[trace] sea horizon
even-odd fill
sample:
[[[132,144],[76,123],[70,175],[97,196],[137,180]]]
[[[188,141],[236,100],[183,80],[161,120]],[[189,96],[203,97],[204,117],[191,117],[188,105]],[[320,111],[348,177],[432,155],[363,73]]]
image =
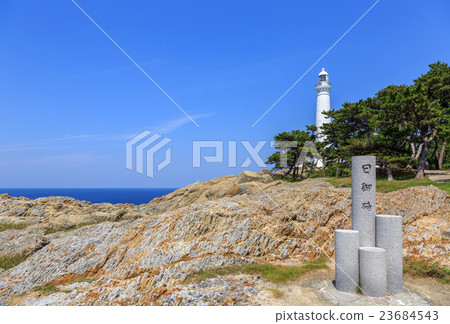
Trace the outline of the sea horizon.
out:
[[[166,195],[178,189],[179,188],[0,188],[0,194],[8,194],[13,197],[24,197],[29,199],[33,199],[49,197],[69,197],[78,200],[88,201],[92,203],[110,203],[112,204],[127,203],[138,205],[150,202],[152,199]]]

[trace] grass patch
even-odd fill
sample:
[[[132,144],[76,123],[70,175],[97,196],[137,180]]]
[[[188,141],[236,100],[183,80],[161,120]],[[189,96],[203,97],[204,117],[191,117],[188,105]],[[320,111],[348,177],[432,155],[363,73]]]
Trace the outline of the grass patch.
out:
[[[200,270],[187,277],[184,283],[196,282],[200,282],[210,278],[241,273],[246,274],[259,274],[267,280],[276,283],[285,283],[291,280],[294,280],[306,272],[318,269],[324,269],[329,267],[326,264],[327,257],[322,257],[318,259],[300,266],[281,266],[270,264],[263,264],[255,263],[236,266],[230,266],[210,269]]]
[[[77,279],[73,282],[77,282],[79,283],[84,282],[91,283],[97,279],[90,277],[82,277]]]
[[[77,227],[72,227],[74,228],[58,229],[47,229],[45,233],[45,235],[51,234],[59,232],[68,232],[73,231],[77,229]]]
[[[54,293],[59,291],[59,290],[56,286],[49,284],[42,286],[37,286],[33,288],[33,291],[38,291],[42,292],[47,295]]]
[[[111,220],[103,220],[101,221],[83,222],[78,224],[75,226],[68,228],[57,228],[47,229],[45,233],[45,235],[54,233],[59,232],[68,232],[76,230],[82,227],[93,225],[96,225],[102,223],[111,222]]]
[[[68,289],[62,290],[60,290],[57,286],[50,284],[49,284],[41,286],[37,286],[33,288],[33,291],[38,291],[43,293],[47,295],[58,292],[69,293],[73,291]],[[76,282],[86,282],[91,283],[97,279],[90,277],[82,277],[75,280],[73,281]]]
[[[433,182],[432,184],[440,189],[446,191],[449,195],[450,193],[450,183],[439,183]]]
[[[283,297],[284,294],[283,291],[280,290],[275,288],[264,288],[264,289],[272,292],[275,298],[279,298]]]
[[[450,194],[450,183],[437,183],[432,181],[427,177],[420,179],[415,179],[415,172],[399,171],[395,172],[394,170],[393,174],[394,180],[390,182],[387,181],[386,176],[381,174],[377,176],[376,186],[377,192],[386,193],[399,190],[417,186],[424,186],[433,185],[445,191]],[[336,187],[341,184],[343,184],[348,187],[351,187],[351,177],[343,177],[341,178],[324,178],[331,184]]]
[[[18,230],[26,228],[29,224],[25,222],[22,222],[18,223],[0,223],[0,232],[8,230]]]
[[[429,263],[424,261],[422,262],[412,262],[408,264],[405,264],[403,271],[408,274],[418,277],[428,277],[435,278],[439,281],[444,284],[450,284],[450,270],[444,267],[440,267],[437,263]]]
[[[19,252],[21,253],[16,253],[5,255],[0,255],[0,268],[7,270],[13,268],[19,264],[26,260],[27,256],[25,252]]]

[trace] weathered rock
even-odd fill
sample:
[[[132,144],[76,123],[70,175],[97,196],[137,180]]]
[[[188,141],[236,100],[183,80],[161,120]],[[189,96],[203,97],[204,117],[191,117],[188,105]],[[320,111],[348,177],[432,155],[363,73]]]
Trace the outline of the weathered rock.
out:
[[[248,194],[279,185],[283,182],[279,181],[273,181],[273,177],[267,169],[256,172],[245,171],[238,175],[229,175],[203,182],[196,183],[186,187],[177,190],[163,197],[153,199],[152,201],[145,205],[141,205],[140,210],[146,213],[161,213],[178,208],[201,202],[227,197],[239,196],[244,194]]]
[[[47,244],[48,242],[44,235],[45,231],[42,226],[37,225],[33,225],[24,230],[11,230],[0,232],[0,255],[8,255],[20,253],[24,252],[27,253],[35,252]]]
[[[254,181],[256,182],[269,183],[273,181],[273,177],[270,172],[266,169],[263,170],[259,172],[243,171],[236,180],[236,184],[238,184],[250,182]]]
[[[280,181],[235,183],[239,176],[226,176],[182,189],[144,205],[136,206],[129,204],[93,204],[68,198],[52,197],[33,200],[0,195],[0,223],[26,221],[34,224],[20,230],[8,230],[0,233],[0,247],[9,253],[29,246],[32,251],[26,261],[0,274],[0,305],[146,305],[203,303],[208,295],[196,288],[179,295],[184,286],[181,282],[192,272],[204,269],[253,262],[276,262],[282,260],[298,262],[316,257],[324,252],[331,256],[334,251],[334,230],[350,228],[350,188],[336,188],[322,180],[309,180],[292,184]],[[449,225],[449,195],[434,186],[412,188],[377,196],[377,213],[404,215],[404,254],[412,259],[426,258],[444,265],[448,263],[449,239],[443,234]],[[35,286],[54,285],[59,291],[49,295],[32,290]],[[221,296],[213,297],[214,304],[225,303],[230,294],[225,290]],[[10,209],[19,206],[26,207],[21,216],[11,216]],[[62,229],[71,227],[75,230],[45,234],[48,228]],[[236,298],[250,294],[250,290],[243,290]],[[92,278],[87,282],[77,282],[84,278]],[[86,225],[100,220],[100,224]]]

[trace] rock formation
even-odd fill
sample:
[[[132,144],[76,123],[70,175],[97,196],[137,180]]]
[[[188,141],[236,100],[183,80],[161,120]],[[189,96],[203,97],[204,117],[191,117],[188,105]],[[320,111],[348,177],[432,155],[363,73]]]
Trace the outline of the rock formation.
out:
[[[317,257],[323,251],[331,256],[334,252],[334,230],[351,228],[350,214],[351,210],[350,188],[336,188],[321,179],[290,183],[273,180],[267,170],[256,173],[248,172],[238,175],[226,176],[179,189],[168,195],[139,206],[128,204],[93,204],[64,197],[52,197],[33,200],[0,195],[0,224],[27,224],[25,228],[0,231],[0,257],[14,253],[26,253],[27,259],[13,268],[0,273],[0,305],[137,305],[188,304],[195,294],[191,289],[188,294],[183,280],[191,273],[203,269],[252,262],[300,262]],[[385,194],[377,194],[377,214],[400,214],[404,216],[404,256],[416,261],[426,259],[448,266],[450,243],[448,235],[450,207],[450,196],[433,186],[412,188]],[[226,293],[208,296],[211,303],[224,304],[245,304],[253,289],[225,289]],[[50,293],[43,293],[37,286],[57,287]]]

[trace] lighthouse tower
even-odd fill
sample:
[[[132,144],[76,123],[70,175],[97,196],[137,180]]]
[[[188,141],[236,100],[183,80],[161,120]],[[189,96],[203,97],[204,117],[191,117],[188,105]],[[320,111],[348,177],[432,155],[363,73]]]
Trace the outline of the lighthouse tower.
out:
[[[319,78],[318,83],[315,88],[317,94],[316,117],[316,127],[318,128],[317,133],[318,136],[317,141],[323,141],[324,137],[320,133],[320,128],[326,121],[326,116],[321,112],[330,110],[330,97],[331,85],[329,81],[329,77],[327,72],[322,67],[322,71],[319,73],[318,78]]]

